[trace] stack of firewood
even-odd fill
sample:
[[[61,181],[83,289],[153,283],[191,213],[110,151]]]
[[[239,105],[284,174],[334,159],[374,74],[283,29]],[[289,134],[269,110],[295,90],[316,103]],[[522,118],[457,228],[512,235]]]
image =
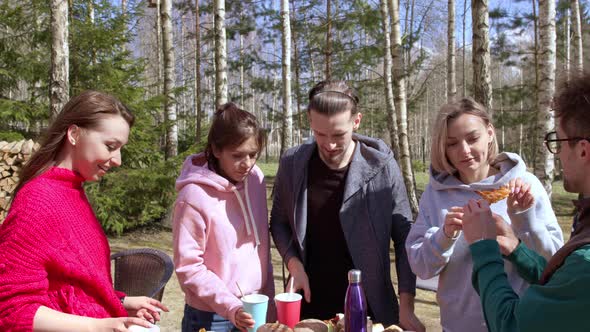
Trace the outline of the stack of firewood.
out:
[[[31,140],[21,140],[23,141],[11,142],[0,141],[0,223],[3,221],[6,215],[11,195],[15,188],[18,182],[18,172],[24,163],[29,160],[33,152],[39,148],[39,145]]]

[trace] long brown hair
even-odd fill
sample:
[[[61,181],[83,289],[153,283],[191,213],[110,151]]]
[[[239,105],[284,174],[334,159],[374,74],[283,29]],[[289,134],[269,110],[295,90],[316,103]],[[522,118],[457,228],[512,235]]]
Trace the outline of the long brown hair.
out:
[[[220,106],[215,112],[209,132],[205,152],[206,157],[210,168],[220,174],[219,163],[213,152],[213,148],[221,150],[238,146],[251,137],[255,138],[258,147],[257,158],[264,146],[266,141],[266,136],[262,129],[259,125],[256,117],[252,114],[239,108],[236,104],[230,102]]]
[[[107,115],[119,115],[132,127],[135,117],[126,106],[115,97],[99,91],[88,90],[75,97],[70,99],[45,132],[41,140],[39,149],[32,155],[30,160],[24,165],[19,172],[19,181],[12,196],[14,198],[22,187],[29,181],[35,178],[43,173],[53,165],[63,145],[67,135],[68,128],[73,125],[87,129],[93,129],[97,127],[100,120]]]

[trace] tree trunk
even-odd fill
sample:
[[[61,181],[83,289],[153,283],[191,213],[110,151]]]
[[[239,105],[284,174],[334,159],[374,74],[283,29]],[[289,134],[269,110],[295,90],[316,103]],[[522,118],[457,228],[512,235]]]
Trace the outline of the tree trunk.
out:
[[[581,20],[580,5],[578,0],[571,0],[571,7],[573,19],[573,34],[574,44],[573,51],[574,49],[573,63],[574,71],[580,75],[583,71],[583,48],[582,37]]]
[[[399,16],[399,9],[397,0],[388,0],[390,16],[391,16],[391,36],[393,68],[393,82],[395,107],[398,113],[399,151],[400,152],[399,159],[409,200],[410,206],[414,215],[418,214],[418,202],[415,190],[414,181],[414,177],[411,160],[408,136],[407,105],[405,85],[405,77],[403,69],[403,63],[401,39]]]
[[[157,12],[156,16],[157,44],[157,94],[161,94],[162,74],[162,69],[163,65],[162,56],[163,51],[162,40],[162,17],[161,13],[162,7],[162,0],[156,0],[156,6]]]
[[[292,29],[292,39],[294,56],[293,61],[294,59],[295,89],[296,104],[297,120],[297,130],[298,134],[297,137],[298,139],[297,144],[302,144],[302,130],[303,126],[304,116],[301,111],[301,106],[303,102],[301,94],[300,75],[299,51],[297,40],[297,29]],[[294,22],[296,15],[296,5],[295,0],[291,0],[291,5],[293,8],[292,13],[292,17],[291,22]]]
[[[172,8],[172,0],[162,0],[161,10],[162,24],[162,39],[164,66],[164,85],[165,107],[166,143],[166,158],[170,158],[176,156],[178,152],[178,130],[177,123],[176,102],[174,94],[175,84],[175,77],[174,73],[175,63],[175,58],[173,46],[173,41],[172,20],[171,16]]]
[[[332,53],[331,46],[331,27],[332,23],[331,18],[331,0],[326,0],[326,13],[327,21],[326,40],[325,63],[325,79],[330,81],[331,77],[331,57]]]
[[[127,0],[121,0],[121,11],[124,19],[127,19]],[[123,44],[123,52],[126,52],[127,48],[127,45],[125,44]]]
[[[414,34],[414,28],[415,6],[415,0],[407,0],[410,1],[410,12],[409,29],[406,33],[408,37],[408,45],[405,58],[405,68],[411,68],[412,62],[411,58],[412,58],[411,54],[414,42],[413,38]],[[411,91],[409,84],[409,80],[406,80],[406,91]]]
[[[214,20],[215,24],[214,31],[215,29],[215,64],[216,68],[215,73],[215,102],[216,108],[227,102],[228,98],[227,64],[226,41],[225,18],[225,0],[214,0],[215,10]]]
[[[534,72],[535,76],[534,97],[534,107],[533,112],[537,115],[539,111],[538,107],[539,101],[539,81],[540,77],[539,68],[539,31],[538,24],[537,9],[536,5],[538,0],[532,0],[533,27],[534,29]],[[537,137],[542,135],[537,127],[533,121],[533,147],[532,152],[533,170],[536,170],[538,162],[537,161],[537,153],[540,149],[538,148],[540,144]]]
[[[570,81],[570,66],[571,40],[570,36],[571,26],[571,10],[569,7],[565,12],[566,17],[564,24],[565,25],[564,30],[565,49],[564,53],[564,70],[566,77],[566,82]]]
[[[69,55],[68,34],[69,30],[68,15],[68,0],[51,0],[50,4],[51,14],[51,62],[50,85],[50,115],[54,119],[62,110],[69,98]]]
[[[455,50],[455,0],[448,0],[448,42],[447,65],[447,79],[448,83],[447,88],[447,100],[448,102],[452,101],[455,97],[457,92],[456,85],[456,68],[455,61],[456,63]]]
[[[519,115],[518,148],[518,153],[522,158],[523,156],[522,148],[523,138],[523,126],[524,128],[523,122],[524,98],[522,97],[520,98],[519,107]],[[519,73],[520,71],[520,88],[523,89],[524,87],[524,79],[523,68],[521,67]]]
[[[195,90],[194,99],[196,118],[196,143],[200,143],[202,134],[201,131],[202,110],[201,107],[201,50],[200,21],[199,0],[195,0],[195,82]]]
[[[245,109],[245,92],[244,65],[244,35],[240,33],[239,36],[239,57],[240,57],[239,61],[240,61],[239,68],[240,78],[239,76],[240,82],[240,106]]]
[[[281,11],[282,33],[282,62],[283,104],[283,113],[281,133],[280,157],[292,144],[292,126],[291,103],[291,36],[290,19],[289,0],[281,0]]]
[[[184,15],[180,15],[179,19],[180,27],[180,71],[180,83],[182,87],[186,86],[185,77],[185,71],[186,65],[185,61],[186,55],[186,48],[185,39],[186,31],[185,20]],[[186,133],[186,120],[184,120],[186,117],[187,102],[186,101],[186,93],[183,91],[181,91],[180,106],[178,112],[181,116],[181,129],[183,134]]]
[[[490,114],[493,114],[492,101],[492,90],[490,68],[491,63],[490,58],[489,31],[489,23],[488,0],[472,0],[472,17],[473,41],[472,52],[473,74],[473,91],[474,99],[483,105],[487,109]]]
[[[551,0],[539,0],[539,7],[540,58],[540,72],[539,99],[538,103],[539,117],[538,116],[539,126],[543,132],[548,132],[554,129],[554,120],[551,113],[551,108],[552,100],[555,90],[556,50],[555,1]],[[538,144],[539,152],[542,157],[542,163],[538,175],[548,194],[551,197],[554,172],[554,156],[542,144]]]
[[[462,23],[463,30],[462,49],[462,73],[463,75],[462,80],[462,84],[463,96],[467,96],[466,87],[466,32],[466,26],[467,4],[467,0],[464,0],[463,12]]]
[[[390,20],[388,10],[387,0],[380,0],[380,6],[382,22],[382,27],[384,34],[384,63],[383,76],[384,80],[386,101],[387,119],[387,123],[391,145],[397,160],[399,160],[400,153],[399,142],[397,131],[397,122],[392,85],[392,62],[391,49]]]

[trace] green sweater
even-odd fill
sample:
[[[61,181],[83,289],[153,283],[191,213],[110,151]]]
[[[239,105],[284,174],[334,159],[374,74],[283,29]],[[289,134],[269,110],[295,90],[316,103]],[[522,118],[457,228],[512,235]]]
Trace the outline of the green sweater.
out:
[[[590,245],[583,246],[573,252],[545,285],[536,284],[540,277],[546,264],[546,260],[521,243],[507,259],[517,265],[520,276],[531,284],[520,299],[508,283],[504,268],[504,263],[497,242],[493,240],[482,240],[471,245],[470,249],[474,262],[472,278],[473,285],[480,296],[488,329],[492,332],[507,332],[518,331],[523,332],[590,331],[590,314],[587,310],[590,306]]]

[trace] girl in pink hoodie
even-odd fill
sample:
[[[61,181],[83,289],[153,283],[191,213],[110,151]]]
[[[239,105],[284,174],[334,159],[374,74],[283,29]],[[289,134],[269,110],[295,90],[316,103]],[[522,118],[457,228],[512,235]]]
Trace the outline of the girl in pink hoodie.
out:
[[[173,223],[174,259],[178,280],[185,294],[185,310],[182,325],[182,332],[197,331],[201,328],[211,331],[245,330],[254,326],[252,316],[243,311],[239,286],[244,294],[259,293],[274,299],[274,285],[271,261],[265,184],[262,172],[255,164],[257,158],[264,145],[265,135],[252,114],[240,109],[232,102],[219,107],[214,115],[205,152],[189,156],[185,161],[176,183],[178,194],[174,209]],[[275,316],[273,311],[269,305],[269,314]]]

